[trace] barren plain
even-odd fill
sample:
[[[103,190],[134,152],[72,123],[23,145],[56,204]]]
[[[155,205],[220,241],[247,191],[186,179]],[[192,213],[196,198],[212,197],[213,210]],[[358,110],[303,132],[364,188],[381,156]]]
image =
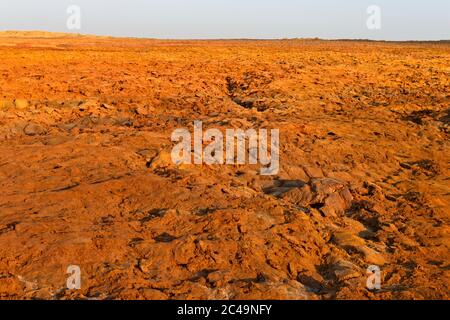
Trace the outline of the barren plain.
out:
[[[396,43],[353,41],[293,40],[267,41],[171,41],[6,32],[0,35],[0,299],[450,299],[450,180],[449,176],[450,68],[450,44],[445,42],[423,43]],[[174,165],[170,159],[172,130],[184,127],[191,128],[197,119],[207,128],[278,128],[280,132],[280,172],[275,176],[261,176],[253,165]],[[373,264],[381,269],[381,289],[368,291],[366,269]],[[66,289],[69,265],[81,266],[81,290]]]

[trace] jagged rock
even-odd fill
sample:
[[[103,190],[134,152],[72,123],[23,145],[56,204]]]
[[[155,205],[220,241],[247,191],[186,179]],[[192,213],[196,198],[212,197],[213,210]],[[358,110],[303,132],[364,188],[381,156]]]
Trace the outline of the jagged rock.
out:
[[[356,235],[360,234],[361,232],[365,232],[368,230],[367,229],[362,223],[358,221],[347,217],[343,217],[342,220],[345,225],[343,231],[346,231]]]
[[[352,250],[358,252],[363,255],[365,261],[369,264],[380,265],[385,265],[386,261],[382,254],[368,247],[365,240],[349,232],[336,232],[333,236],[333,242],[339,246],[346,250]]]
[[[386,264],[386,260],[382,254],[366,246],[358,247],[358,251],[363,254],[365,261],[369,264],[371,264],[381,266],[385,264]]]
[[[325,204],[323,208],[320,210],[327,216],[336,216],[336,215],[344,213],[350,206],[351,202],[351,200],[344,195],[343,196],[341,192],[339,193],[334,193],[328,196],[325,200]]]
[[[330,178],[313,178],[309,185],[299,183],[299,180],[285,181],[276,181],[274,185],[264,189],[265,193],[280,197],[281,196],[285,199],[297,205],[303,206],[316,205],[325,216],[335,216],[343,213],[350,208],[353,200],[353,198],[350,192],[343,182]]]
[[[29,123],[24,127],[23,131],[26,135],[30,136],[39,135],[45,132],[44,128],[39,125],[33,123]]]
[[[143,258],[145,259],[140,259],[138,262],[138,267],[142,272],[147,273],[151,271],[154,266],[154,264],[152,260]]]
[[[149,108],[146,106],[138,106],[135,110],[136,113],[140,115],[144,115],[144,116],[149,114],[150,112],[149,113]]]
[[[353,249],[358,250],[360,247],[365,246],[365,240],[355,235],[348,232],[338,232],[333,235],[333,241],[339,246],[345,249]]]
[[[267,194],[274,195],[272,196],[278,197],[282,196],[288,192],[294,189],[300,188],[306,185],[305,184],[305,183],[299,180],[276,180],[271,186],[264,188],[264,192]]]
[[[350,279],[359,277],[361,275],[359,271],[357,266],[350,262],[345,260],[339,259],[334,265],[334,273],[336,277],[339,281],[345,281]]]
[[[190,260],[194,258],[196,246],[192,238],[191,240],[187,240],[179,245],[174,249],[174,257],[176,262],[183,265],[188,264]]]
[[[350,192],[346,187],[344,183],[332,178],[321,178],[317,179],[312,179],[311,184],[312,189],[314,196],[311,204],[322,205],[321,209],[322,213],[328,216],[335,216],[344,213],[351,205],[353,198]]]
[[[350,279],[359,277],[360,275],[360,274],[357,270],[349,269],[339,269],[334,271],[335,275],[339,281],[345,281]]]
[[[295,177],[300,180],[304,181],[308,181],[310,178],[306,173],[302,166],[297,166],[287,165],[285,168],[283,167],[289,177]]]
[[[222,286],[231,280],[231,276],[229,272],[230,271],[224,270],[226,271],[217,271],[209,273],[207,277],[208,282],[209,282],[215,286]]]
[[[328,195],[338,191],[344,188],[345,184],[335,179],[329,178],[317,178],[311,180],[311,184],[312,188],[315,193],[315,196],[317,201],[324,200],[326,197]]]
[[[324,177],[324,175],[322,169],[318,167],[312,166],[304,166],[304,170],[309,177],[309,178],[313,179],[316,178],[320,178]]]
[[[310,186],[306,185],[304,187],[300,188],[295,188],[290,190],[284,194],[283,198],[288,200],[298,205],[305,206],[309,205],[311,202],[313,198],[313,194],[312,194]]]

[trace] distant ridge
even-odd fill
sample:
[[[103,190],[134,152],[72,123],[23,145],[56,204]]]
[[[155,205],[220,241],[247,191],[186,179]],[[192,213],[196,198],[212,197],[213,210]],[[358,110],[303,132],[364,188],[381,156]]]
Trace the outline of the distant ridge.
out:
[[[23,31],[7,30],[5,31],[0,31],[0,38],[44,38],[48,39],[55,38],[79,38],[88,37],[93,38],[91,37],[104,38],[110,38],[112,37],[105,36],[87,35],[76,33],[51,32],[45,31]]]
[[[154,40],[185,41],[268,41],[266,42],[275,41],[330,41],[363,42],[406,43],[437,43],[446,44],[450,43],[450,39],[434,40],[385,40],[363,39],[335,39],[313,38],[291,38],[269,39],[238,38],[230,39],[227,38],[223,39],[216,38],[206,39],[198,39],[194,38],[190,39],[175,39],[169,38],[165,39],[161,38],[122,36],[108,36],[73,33],[55,32],[34,30],[28,31],[4,30],[6,31],[0,31],[0,38],[33,39],[46,39],[69,38],[86,38],[109,39],[131,39]]]

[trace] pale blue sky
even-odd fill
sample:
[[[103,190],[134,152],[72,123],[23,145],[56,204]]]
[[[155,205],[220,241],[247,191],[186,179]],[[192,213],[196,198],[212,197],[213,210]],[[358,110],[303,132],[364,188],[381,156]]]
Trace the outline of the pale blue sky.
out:
[[[450,39],[450,0],[256,0],[0,0],[0,30],[39,30],[68,32],[66,22],[68,15],[65,10],[71,3],[81,7],[81,33],[92,34],[162,38],[274,38],[317,37],[330,39],[341,38],[360,38],[394,40],[427,40]],[[367,15],[366,10],[369,5],[379,5],[382,11],[381,30],[369,30],[366,26]]]

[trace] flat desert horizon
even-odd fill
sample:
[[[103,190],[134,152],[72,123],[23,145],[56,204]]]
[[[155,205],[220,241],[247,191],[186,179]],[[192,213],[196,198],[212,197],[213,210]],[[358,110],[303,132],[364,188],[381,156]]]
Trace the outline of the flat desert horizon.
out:
[[[450,90],[450,41],[387,42],[383,41],[299,39],[269,40],[169,40],[105,37],[59,33],[10,31],[0,33],[0,299],[248,300],[413,300],[448,300],[450,296],[450,161],[449,156]],[[259,134],[256,140],[249,134],[243,139],[245,161],[239,161],[239,144],[228,154],[228,131]],[[182,133],[189,149],[180,163],[173,157]],[[270,157],[263,162],[264,137]]]

